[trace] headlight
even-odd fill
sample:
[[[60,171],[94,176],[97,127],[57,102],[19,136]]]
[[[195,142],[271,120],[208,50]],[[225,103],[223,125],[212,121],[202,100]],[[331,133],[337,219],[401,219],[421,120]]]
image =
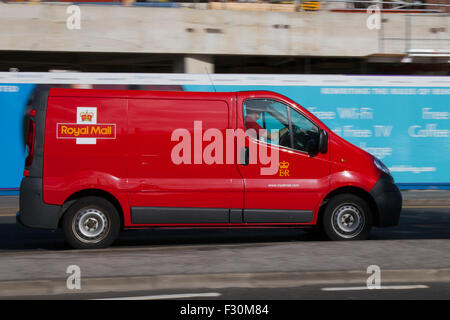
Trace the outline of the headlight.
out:
[[[389,175],[391,175],[391,173],[387,166],[380,160],[378,158],[374,157],[374,163],[377,168],[382,171]]]

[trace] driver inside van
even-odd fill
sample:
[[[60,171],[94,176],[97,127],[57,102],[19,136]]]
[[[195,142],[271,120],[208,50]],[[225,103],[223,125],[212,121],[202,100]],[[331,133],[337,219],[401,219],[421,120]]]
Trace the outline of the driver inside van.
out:
[[[263,112],[261,108],[265,106],[260,103],[266,104],[270,107],[266,101],[258,100],[256,101],[248,101],[245,106],[247,113],[245,120],[245,127],[249,136],[258,140],[262,140],[267,141],[267,139],[271,141],[278,140],[282,136],[288,131],[288,126],[287,126],[280,130],[276,132],[269,132],[259,124],[256,122],[260,119],[262,112]],[[259,106],[249,105],[249,102],[258,102]]]

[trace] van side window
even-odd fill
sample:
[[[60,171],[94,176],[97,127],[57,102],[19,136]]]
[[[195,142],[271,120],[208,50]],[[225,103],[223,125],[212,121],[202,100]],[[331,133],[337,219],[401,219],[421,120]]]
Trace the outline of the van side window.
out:
[[[271,99],[250,99],[245,101],[243,106],[245,127],[247,134],[252,138],[265,142],[269,144],[291,147],[291,144],[289,134],[289,121],[287,107],[285,104]]]
[[[270,99],[249,99],[244,102],[243,107],[246,133],[252,138],[265,142],[269,144],[283,146],[303,152],[311,153],[315,153],[318,145],[319,133],[319,128],[312,122],[300,113],[294,109],[281,102]]]

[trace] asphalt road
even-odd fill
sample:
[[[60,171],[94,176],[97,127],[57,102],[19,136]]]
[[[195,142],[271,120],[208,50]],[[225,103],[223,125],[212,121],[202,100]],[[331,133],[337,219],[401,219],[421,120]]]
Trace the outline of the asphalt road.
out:
[[[450,207],[443,205],[432,208],[416,207],[403,209],[399,226],[391,228],[373,229],[369,241],[337,242],[323,241],[300,230],[286,229],[240,230],[236,229],[214,230],[144,230],[123,232],[112,247],[104,250],[70,250],[65,243],[62,233],[26,228],[16,224],[13,215],[14,197],[9,205],[6,199],[0,207],[0,285],[6,281],[30,281],[46,279],[61,279],[61,286],[65,285],[67,265],[80,265],[82,277],[91,278],[112,277],[134,277],[168,275],[191,277],[195,275],[248,273],[257,274],[274,273],[350,271],[355,270],[365,273],[368,265],[378,265],[383,270],[424,270],[437,270],[450,268]],[[350,283],[343,279],[331,279],[330,283],[291,285],[277,284],[268,289],[262,285],[239,288],[225,285],[213,289],[206,280],[203,288],[190,288],[164,289],[151,285],[145,290],[135,291],[132,286],[114,293],[96,293],[79,291],[75,294],[51,295],[38,295],[33,298],[81,298],[85,299],[124,297],[165,297],[171,300],[171,295],[189,292],[216,293],[210,299],[374,299],[382,298],[392,299],[450,299],[449,281],[425,282],[419,279],[402,279],[401,285],[417,285],[426,287],[403,289],[322,291],[323,288],[362,286],[366,283]],[[386,285],[396,285],[395,278],[390,280]],[[14,297],[23,297],[19,293]]]
[[[380,289],[364,289],[360,287],[347,285],[335,285],[331,286],[321,285],[313,285],[297,287],[283,288],[229,288],[217,289],[213,291],[198,290],[159,290],[139,291],[115,293],[104,293],[86,294],[82,295],[82,299],[97,300],[186,300],[301,300],[378,300],[406,300],[410,299],[431,300],[450,300],[450,283],[427,283],[408,285],[394,283]],[[80,294],[62,294],[64,295],[41,296],[21,296],[9,297],[6,299],[27,299],[34,300],[38,299],[59,300],[76,300],[80,299]]]
[[[112,248],[124,248],[128,247],[141,248],[160,246],[231,244],[262,244],[267,242],[276,243],[285,243],[291,241],[301,243],[321,240],[300,230],[294,229],[200,229],[190,229],[168,230],[159,229],[155,230],[123,231]],[[399,226],[389,228],[373,228],[369,240],[450,240],[450,207],[448,208],[431,208],[403,209]],[[27,228],[16,224],[14,215],[0,215],[0,251],[35,250],[66,250],[71,249],[65,244],[62,231],[51,231]],[[321,243],[326,246],[328,242]]]

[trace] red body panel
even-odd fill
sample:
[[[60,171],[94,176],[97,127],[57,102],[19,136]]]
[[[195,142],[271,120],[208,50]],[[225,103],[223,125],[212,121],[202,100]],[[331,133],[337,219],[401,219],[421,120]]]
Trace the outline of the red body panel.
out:
[[[202,141],[202,135],[208,128],[216,128],[224,137],[231,122],[231,115],[235,109],[229,95],[217,96],[208,98],[184,97],[173,99],[150,99],[130,98],[128,109],[129,139],[128,149],[129,161],[129,193],[130,205],[136,207],[181,207],[204,208],[230,208],[232,204],[232,187],[238,188],[238,192],[242,194],[242,182],[238,175],[236,165],[228,164],[205,164],[202,158],[195,159],[194,152],[189,158],[191,164],[174,164],[171,158],[171,150],[179,141],[171,141],[172,132],[177,129],[187,130],[193,142],[205,146],[209,143]],[[201,131],[194,132],[194,121],[201,121]],[[237,177],[238,181],[234,182],[233,178]]]
[[[121,204],[124,209],[128,208],[127,157],[127,119],[126,114],[127,98],[117,98],[85,96],[76,96],[72,97],[56,96],[51,94],[49,98],[46,117],[46,121],[43,178],[43,198],[45,203],[61,205],[66,199],[76,192],[88,189],[99,189],[111,193]],[[58,123],[76,123],[77,117],[77,108],[82,107],[97,108],[98,117],[97,123],[116,124],[116,139],[98,139],[96,144],[76,144],[76,139],[57,138],[57,131]]]
[[[150,92],[142,91],[51,89],[48,101],[46,118],[43,178],[43,199],[46,204],[62,205],[72,194],[87,189],[99,189],[107,192],[116,198],[122,207],[125,227],[140,227],[151,226],[144,224],[132,224],[130,207],[163,207],[253,209],[306,210],[314,212],[313,220],[305,225],[315,224],[318,211],[323,199],[331,192],[341,187],[354,186],[369,192],[381,174],[373,164],[373,156],[337,136],[308,111],[289,99],[276,93],[260,91],[237,93]],[[289,163],[289,175],[260,176],[260,165],[220,164],[196,164],[193,155],[191,164],[174,164],[171,158],[171,152],[178,141],[171,140],[174,129],[183,128],[195,139],[194,121],[202,121],[201,134],[213,127],[225,135],[227,129],[244,129],[242,102],[249,98],[268,98],[281,101],[302,114],[328,133],[329,137],[328,153],[313,156],[280,146],[280,162]],[[244,217],[242,223],[219,224],[205,224],[201,226],[239,226],[244,227],[278,225],[278,223],[264,224],[247,224]],[[246,137],[245,142],[246,146],[263,143]],[[85,119],[96,120],[85,125]],[[61,124],[68,124],[62,133]],[[175,223],[167,226],[188,226]],[[203,148],[209,143],[203,141]]]

